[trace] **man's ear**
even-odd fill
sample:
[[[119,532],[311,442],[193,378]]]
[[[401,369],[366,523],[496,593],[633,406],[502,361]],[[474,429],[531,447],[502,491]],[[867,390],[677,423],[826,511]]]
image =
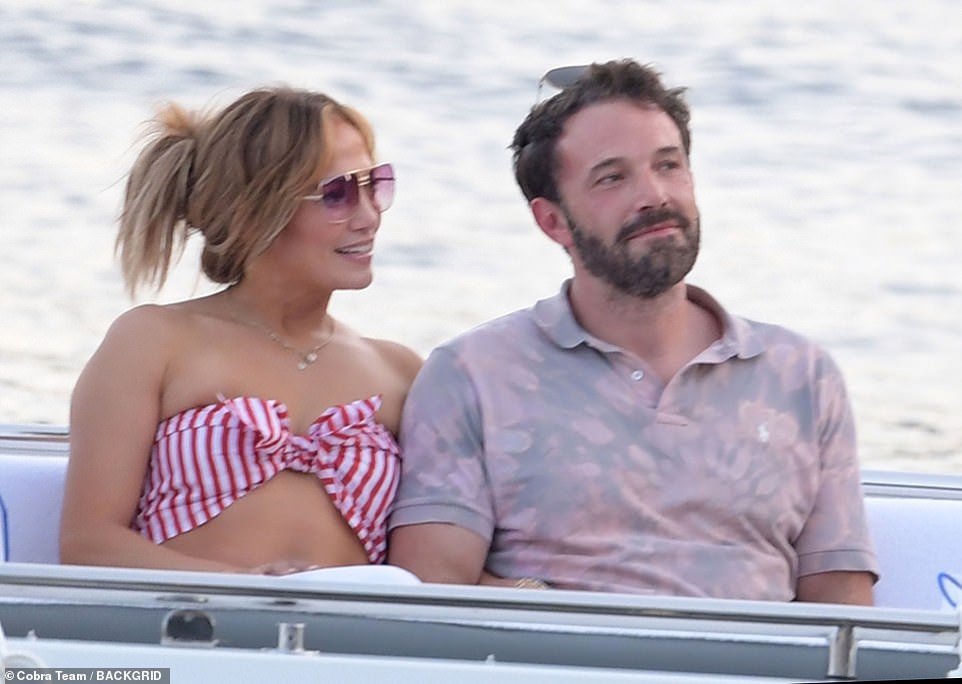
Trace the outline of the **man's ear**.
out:
[[[553,241],[567,249],[572,245],[571,233],[567,217],[558,204],[542,197],[538,197],[530,201],[529,205],[535,220],[541,230]]]

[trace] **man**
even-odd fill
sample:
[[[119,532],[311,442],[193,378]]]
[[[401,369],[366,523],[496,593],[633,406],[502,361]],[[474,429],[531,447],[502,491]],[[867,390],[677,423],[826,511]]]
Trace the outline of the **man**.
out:
[[[698,254],[700,224],[690,169],[689,112],[680,89],[667,89],[653,69],[628,60],[591,65],[576,82],[533,109],[519,128],[513,142],[515,176],[540,229],[569,253],[575,273],[556,296],[488,323],[434,350],[408,395],[401,432],[404,467],[390,526],[389,560],[432,582],[483,583],[712,597],[870,604],[878,568],[866,526],[850,406],[839,369],[823,350],[789,330],[733,317],[704,291],[684,282]]]

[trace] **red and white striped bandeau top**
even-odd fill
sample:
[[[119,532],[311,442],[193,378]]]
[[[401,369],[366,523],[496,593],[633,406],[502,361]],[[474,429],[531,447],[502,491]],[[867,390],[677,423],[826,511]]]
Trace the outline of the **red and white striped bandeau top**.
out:
[[[331,407],[313,422],[306,436],[291,433],[287,406],[281,402],[248,397],[221,398],[219,403],[189,409],[162,421],[158,426],[143,490],[131,527],[157,544],[204,524],[281,471],[287,469],[316,475],[348,524],[357,535],[372,563],[382,563],[386,554],[386,518],[397,489],[400,467],[399,449],[391,433],[374,418],[381,405],[380,394],[366,399]]]

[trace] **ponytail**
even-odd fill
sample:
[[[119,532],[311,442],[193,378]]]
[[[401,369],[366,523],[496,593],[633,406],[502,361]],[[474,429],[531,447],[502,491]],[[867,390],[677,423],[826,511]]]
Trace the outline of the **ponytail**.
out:
[[[200,122],[196,115],[175,104],[168,104],[158,112],[150,139],[139,155],[128,177],[116,245],[119,254],[124,281],[129,293],[134,296],[141,285],[152,284],[158,289],[164,285],[172,261],[182,255],[190,229],[187,219],[188,202],[193,182],[192,174],[197,148],[197,135]]]

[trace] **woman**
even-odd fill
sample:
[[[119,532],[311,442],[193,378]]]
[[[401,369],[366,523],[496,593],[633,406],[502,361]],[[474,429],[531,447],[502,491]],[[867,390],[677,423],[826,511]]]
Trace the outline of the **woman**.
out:
[[[126,283],[133,294],[145,282],[161,287],[188,234],[198,232],[204,241],[201,262],[205,276],[228,287],[214,294],[173,304],[136,306],[117,319],[79,377],[71,401],[71,446],[61,530],[61,561],[67,563],[280,574],[308,568],[382,562],[385,554],[385,516],[398,482],[399,456],[395,440],[403,400],[421,361],[413,351],[394,342],[365,338],[337,321],[326,310],[334,290],[364,288],[372,281],[372,250],[382,214],[393,200],[394,178],[391,164],[375,164],[373,131],[361,114],[322,94],[281,87],[249,92],[217,114],[200,116],[170,104],[157,116],[157,129],[135,163],[128,179],[117,243]]]

